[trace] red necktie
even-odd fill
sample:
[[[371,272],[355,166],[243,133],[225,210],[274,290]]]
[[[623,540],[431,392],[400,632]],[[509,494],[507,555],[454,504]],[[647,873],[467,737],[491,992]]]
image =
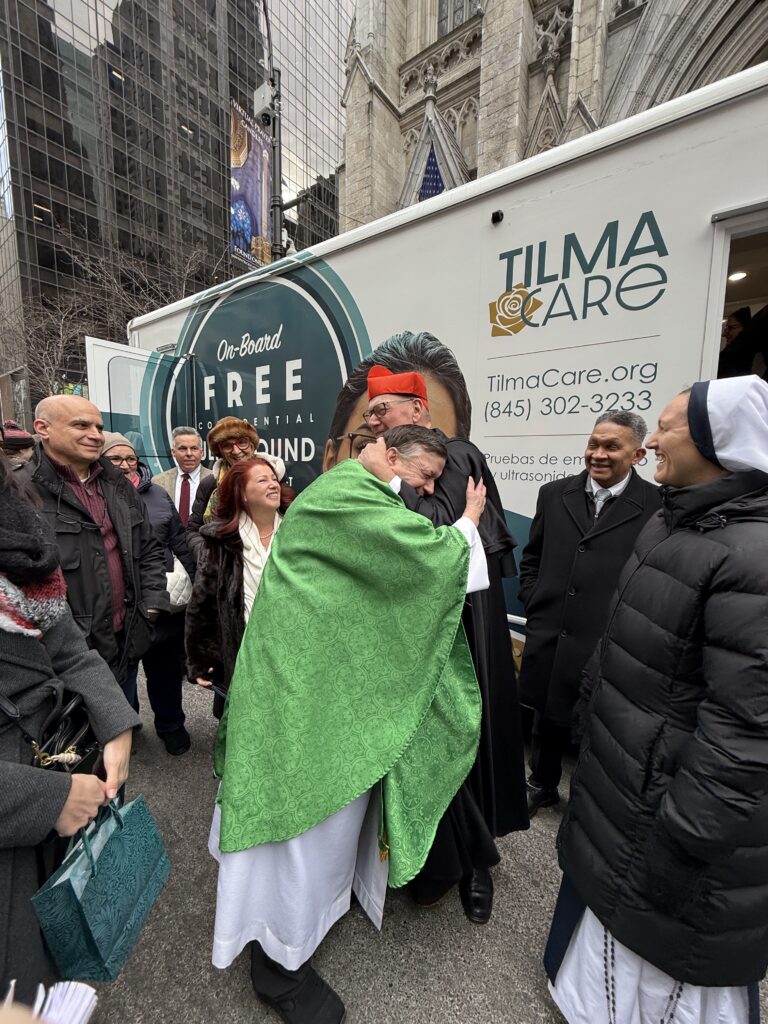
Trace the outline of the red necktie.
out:
[[[182,522],[185,528],[188,524],[190,509],[190,476],[187,472],[182,475],[182,481],[180,490],[179,509],[179,514]]]

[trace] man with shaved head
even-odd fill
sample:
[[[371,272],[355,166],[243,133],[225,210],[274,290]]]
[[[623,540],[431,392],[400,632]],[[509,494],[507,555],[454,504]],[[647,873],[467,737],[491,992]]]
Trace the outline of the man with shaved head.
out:
[[[152,638],[152,621],[160,610],[170,610],[163,553],[148,522],[142,500],[121,471],[100,455],[103,445],[103,419],[97,407],[84,398],[73,396],[51,396],[40,401],[35,412],[34,428],[42,442],[41,458],[18,471],[27,475],[41,500],[42,509],[55,533],[73,615],[91,647],[99,651],[130,699],[136,704],[135,683],[127,688],[128,668],[148,649]]]

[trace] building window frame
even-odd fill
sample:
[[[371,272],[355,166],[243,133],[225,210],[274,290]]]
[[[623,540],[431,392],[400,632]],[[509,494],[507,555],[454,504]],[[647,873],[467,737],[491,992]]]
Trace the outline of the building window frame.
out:
[[[448,35],[467,21],[472,15],[473,0],[438,0],[438,38]]]

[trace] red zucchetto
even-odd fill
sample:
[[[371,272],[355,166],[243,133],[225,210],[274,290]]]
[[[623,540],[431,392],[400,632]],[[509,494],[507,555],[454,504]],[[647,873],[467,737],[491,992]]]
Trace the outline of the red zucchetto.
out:
[[[418,372],[407,372],[396,374],[382,366],[374,365],[370,370],[367,378],[369,399],[373,399],[386,394],[405,395],[417,397],[428,407],[427,389],[424,378]]]

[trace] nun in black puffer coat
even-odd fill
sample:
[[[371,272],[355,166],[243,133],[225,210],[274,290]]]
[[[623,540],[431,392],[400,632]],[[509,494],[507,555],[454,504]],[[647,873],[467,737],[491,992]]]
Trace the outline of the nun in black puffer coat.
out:
[[[558,837],[559,860],[565,876],[545,958],[558,1006],[559,970],[567,974],[565,952],[582,932],[576,908],[588,908],[605,931],[606,950],[614,940],[682,986],[703,986],[709,992],[749,987],[751,999],[768,963],[768,384],[753,376],[700,383],[668,404],[646,446],[657,454],[657,480],[662,486],[663,509],[648,521],[621,576],[606,632],[583,680],[584,740],[572,785],[571,800]]]
[[[768,474],[736,473],[704,486],[664,490],[662,511],[648,522],[620,579],[618,597],[592,678],[585,682],[591,693],[585,740],[573,782],[571,801],[557,841],[561,866],[586,903],[616,939],[678,980],[699,985],[742,985],[762,978],[768,963]]]

